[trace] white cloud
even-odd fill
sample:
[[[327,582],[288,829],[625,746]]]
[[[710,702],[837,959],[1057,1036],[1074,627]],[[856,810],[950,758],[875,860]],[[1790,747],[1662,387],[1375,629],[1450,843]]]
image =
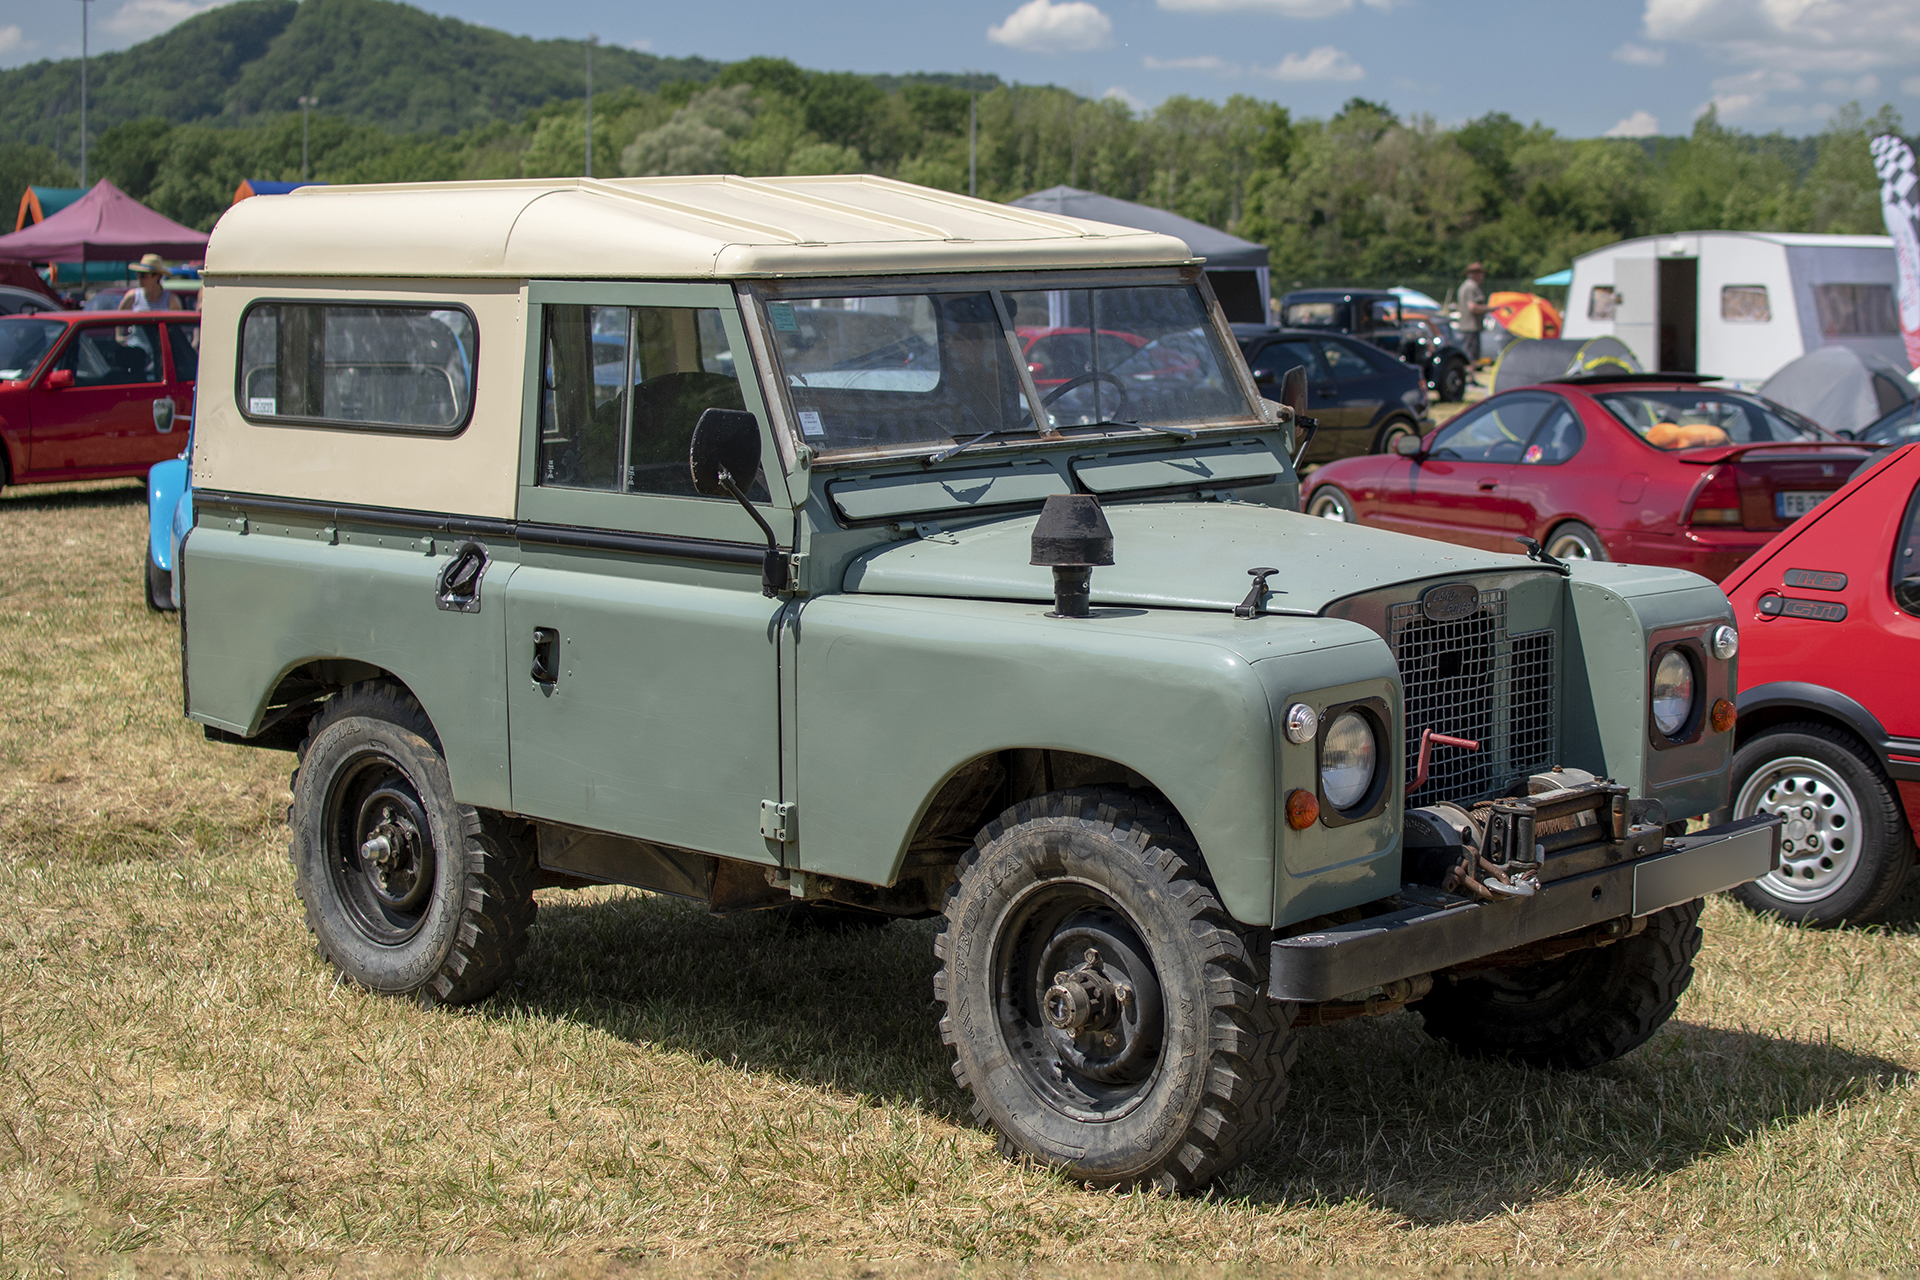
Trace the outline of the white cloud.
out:
[[[1240,65],[1214,55],[1209,55],[1164,59],[1149,55],[1143,58],[1143,67],[1154,70],[1202,71],[1226,78],[1238,76],[1242,69]]]
[[[127,0],[101,24],[108,33],[134,40],[143,40],[167,31],[181,22],[218,6],[227,0]]]
[[[1233,12],[1264,12],[1292,18],[1320,18],[1351,10],[1355,0],[1157,0],[1158,7],[1167,11],[1212,13]],[[1371,7],[1387,7],[1379,0],[1366,0]]]
[[[0,27],[0,56],[25,47],[25,43],[22,30],[18,25],[10,24]]]
[[[1103,99],[1117,101],[1123,104],[1133,111],[1138,112],[1143,112],[1147,110],[1147,104],[1141,99],[1122,86],[1112,86],[1101,95]]]
[[[1001,23],[990,27],[987,33],[989,40],[1009,47],[1031,52],[1083,51],[1104,48],[1112,43],[1112,22],[1097,6],[1084,0],[1069,0],[1056,4],[1049,0],[1027,0]]]
[[[1606,138],[1641,138],[1655,136],[1659,133],[1658,118],[1643,108],[1622,119],[1602,135]]]
[[[1304,55],[1287,54],[1277,67],[1258,69],[1260,73],[1275,79],[1290,81],[1352,81],[1362,79],[1365,74],[1364,68],[1344,52],[1332,46],[1319,46]]]
[[[1773,93],[1798,93],[1807,87],[1801,77],[1789,71],[1766,67],[1758,67],[1746,72],[1716,78],[1712,83],[1714,96],[1695,110],[1696,118],[1712,106],[1723,121],[1733,122],[1786,124],[1799,122],[1807,118],[1807,109],[1797,104],[1774,104],[1770,98]]]
[[[623,47],[639,52],[651,52],[653,47],[653,41],[647,37],[624,42]]]
[[[1646,0],[1642,21],[1648,38],[1693,43],[1734,61],[1821,71],[1855,73],[1874,67],[1908,65],[1920,60],[1920,9],[1910,0]]]
[[[1628,42],[1619,46],[1612,54],[1613,60],[1629,65],[1648,67],[1661,66],[1666,62],[1666,49],[1639,45]]]
[[[1881,88],[1881,82],[1877,76],[1870,72],[1860,76],[1856,79],[1836,78],[1825,81],[1821,86],[1823,91],[1846,96],[1863,97],[1878,94]]]

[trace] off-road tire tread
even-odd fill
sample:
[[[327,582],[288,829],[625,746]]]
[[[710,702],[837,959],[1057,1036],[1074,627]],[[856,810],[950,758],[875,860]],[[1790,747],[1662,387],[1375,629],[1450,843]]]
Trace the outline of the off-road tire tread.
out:
[[[526,948],[537,911],[532,891],[538,876],[537,860],[526,842],[515,839],[499,816],[467,805],[457,805],[465,846],[464,902],[453,945],[424,985],[413,995],[423,1005],[464,1005],[486,998],[509,979]],[[300,772],[313,742],[328,726],[352,715],[383,720],[417,736],[439,757],[442,745],[423,707],[409,692],[387,681],[374,680],[348,686],[329,700],[309,724],[298,750],[289,788],[297,797]],[[296,875],[295,890],[320,957],[344,973],[338,959],[328,951],[315,904],[308,900]],[[292,804],[287,817],[292,834],[287,855],[297,870],[300,856],[300,836]]]
[[[1173,1194],[1196,1191],[1265,1147],[1287,1096],[1297,1044],[1291,1025],[1293,1007],[1269,1000],[1265,943],[1233,920],[1210,887],[1198,848],[1179,819],[1131,792],[1112,787],[1087,787],[1047,793],[1016,804],[986,826],[961,860],[934,943],[940,966],[934,977],[935,996],[944,1008],[948,1003],[948,937],[952,908],[968,876],[995,842],[1012,829],[1036,823],[1075,824],[1100,832],[1136,855],[1162,879],[1191,922],[1191,944],[1201,949],[1211,1001],[1211,1036],[1215,1058],[1207,1078],[1207,1094],[1182,1142],[1154,1168],[1115,1186],[1153,1186]],[[958,1084],[971,1095],[975,1089],[961,1062],[951,1017],[943,1011],[940,1026],[943,1043],[956,1052],[951,1070]],[[1025,1155],[1005,1133],[997,1135],[998,1149],[1010,1160]],[[992,1129],[993,1119],[976,1098],[970,1109],[977,1123]]]
[[[1470,1055],[1559,1070],[1583,1070],[1617,1059],[1645,1042],[1671,1018],[1693,977],[1693,962],[1704,940],[1698,924],[1704,900],[1696,899],[1653,913],[1642,932],[1591,953],[1576,953],[1566,961],[1591,956],[1611,966],[1615,982],[1597,992],[1589,990],[1555,1015],[1515,1026],[1486,1018],[1483,997],[1486,985],[1473,977],[1442,985],[1418,1005],[1427,1033]]]
[[[1765,738],[1795,734],[1822,741],[1854,759],[1871,783],[1870,794],[1858,794],[1863,811],[1861,824],[1863,831],[1874,818],[1887,838],[1877,842],[1868,840],[1862,833],[1860,857],[1867,860],[1870,850],[1883,847],[1892,856],[1882,856],[1872,892],[1848,913],[1829,916],[1815,914],[1819,903],[1783,910],[1787,904],[1760,896],[1752,881],[1733,890],[1731,896],[1756,913],[1779,916],[1810,928],[1829,928],[1873,922],[1887,911],[1905,888],[1916,857],[1914,836],[1894,787],[1881,762],[1855,735],[1834,726],[1815,722],[1790,722],[1773,726],[1742,745],[1741,750]],[[1856,876],[1870,868],[1864,861],[1855,871]]]

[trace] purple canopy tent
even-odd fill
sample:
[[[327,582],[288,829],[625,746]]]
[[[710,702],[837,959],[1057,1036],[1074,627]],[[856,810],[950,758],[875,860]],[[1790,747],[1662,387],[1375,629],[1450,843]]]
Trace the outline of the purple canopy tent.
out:
[[[173,259],[204,260],[209,236],[175,222],[137,202],[108,181],[102,180],[81,198],[36,224],[0,237],[0,261],[33,262],[85,262],[89,260],[134,260],[149,252]]]

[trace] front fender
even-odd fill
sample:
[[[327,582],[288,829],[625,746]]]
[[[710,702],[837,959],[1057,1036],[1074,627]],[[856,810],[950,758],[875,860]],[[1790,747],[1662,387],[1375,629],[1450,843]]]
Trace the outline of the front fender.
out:
[[[155,464],[150,468],[147,479],[148,521],[148,554],[154,565],[170,573],[174,566],[174,552],[191,520],[189,463],[183,458],[174,458]],[[184,498],[187,511],[187,524],[180,524],[180,514]]]

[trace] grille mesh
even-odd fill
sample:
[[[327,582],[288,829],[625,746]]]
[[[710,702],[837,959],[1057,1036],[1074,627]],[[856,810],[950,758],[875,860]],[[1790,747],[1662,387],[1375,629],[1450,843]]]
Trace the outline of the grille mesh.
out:
[[[1428,620],[1417,601],[1394,605],[1389,612],[1389,639],[1403,683],[1407,782],[1412,785],[1423,729],[1471,739],[1482,744],[1478,752],[1439,747],[1432,752],[1428,781],[1411,803],[1478,799],[1501,792],[1517,779],[1551,765],[1555,749],[1555,635],[1550,629],[1509,638],[1506,631],[1506,594],[1500,589],[1482,590],[1478,609],[1464,618],[1450,621]]]

